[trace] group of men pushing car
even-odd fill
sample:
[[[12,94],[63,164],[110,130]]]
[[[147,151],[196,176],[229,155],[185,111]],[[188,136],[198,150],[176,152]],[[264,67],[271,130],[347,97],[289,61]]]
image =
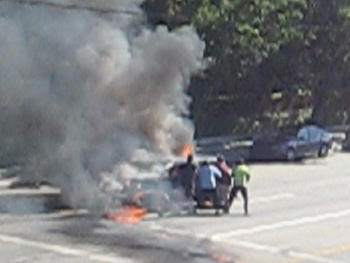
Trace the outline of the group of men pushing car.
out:
[[[175,166],[170,171],[169,176],[174,188],[182,189],[186,198],[196,200],[198,203],[200,197],[200,193],[204,193],[213,196],[214,203],[221,198],[225,202],[224,206],[224,212],[228,213],[238,192],[240,192],[244,201],[244,211],[245,215],[248,215],[248,193],[247,184],[251,177],[249,169],[242,158],[237,161],[232,169],[226,163],[225,158],[219,154],[215,162],[202,161],[198,166],[194,164],[193,155],[188,155],[186,162],[180,165]],[[219,193],[223,193],[224,197],[219,197]]]

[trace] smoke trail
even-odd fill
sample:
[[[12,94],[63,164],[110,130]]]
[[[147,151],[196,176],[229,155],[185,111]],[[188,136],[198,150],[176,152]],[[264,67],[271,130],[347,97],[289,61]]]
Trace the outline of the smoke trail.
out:
[[[47,179],[59,185],[72,205],[93,207],[100,205],[99,174],[103,171],[125,171],[114,168],[138,158],[140,151],[149,156],[170,155],[180,146],[192,140],[194,128],[187,118],[190,99],[184,92],[189,83],[190,76],[201,69],[204,46],[192,28],[184,27],[170,33],[166,27],[159,27],[152,31],[143,25],[144,18],[139,7],[141,0],[54,1],[50,0],[48,5],[40,5],[40,1],[0,1],[0,102],[1,112],[0,116],[1,140],[0,154],[2,158],[24,160],[27,169],[24,176],[29,180]],[[94,10],[127,10],[127,12],[115,12],[104,15]],[[131,15],[132,11],[141,15]]]

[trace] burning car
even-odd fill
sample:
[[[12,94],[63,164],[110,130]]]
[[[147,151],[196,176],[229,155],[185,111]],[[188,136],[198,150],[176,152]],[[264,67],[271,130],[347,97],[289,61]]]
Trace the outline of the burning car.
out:
[[[147,178],[149,179],[133,179],[131,182],[131,186],[134,190],[134,202],[138,202],[136,204],[146,209],[150,213],[157,213],[162,216],[168,209],[170,204],[170,198],[168,192],[169,187],[168,186],[168,182],[164,179]]]
[[[121,198],[123,207],[129,206],[130,207],[137,207],[143,209],[148,213],[155,213],[159,216],[163,216],[170,213],[179,212],[182,210],[182,206],[184,203],[183,193],[178,191],[172,187],[170,182],[168,178],[152,178],[132,179],[126,184],[124,186],[121,192],[122,196]]]
[[[128,179],[123,182],[123,188],[118,192],[117,199],[121,201],[121,204],[114,210],[108,211],[105,215],[105,219],[123,223],[137,223],[143,219],[148,213],[156,213],[161,217],[169,208],[169,196],[161,185],[162,181],[155,178],[150,179]]]

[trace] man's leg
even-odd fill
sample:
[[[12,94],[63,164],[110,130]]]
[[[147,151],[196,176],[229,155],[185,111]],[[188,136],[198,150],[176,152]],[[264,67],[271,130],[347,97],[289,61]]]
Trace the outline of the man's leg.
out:
[[[226,185],[220,185],[219,188],[220,195],[219,196],[221,205],[223,205],[225,214],[226,213],[229,213],[229,187]]]
[[[238,189],[237,186],[233,186],[230,193],[229,200],[229,207],[231,207],[233,203],[235,197],[236,197]]]
[[[215,189],[211,190],[211,197],[213,202],[213,206],[216,207],[219,205],[219,198],[218,193],[219,195],[218,190],[219,189]]]
[[[248,192],[247,187],[242,186],[240,190],[241,190],[241,193],[244,200],[244,209],[245,215],[248,215]]]

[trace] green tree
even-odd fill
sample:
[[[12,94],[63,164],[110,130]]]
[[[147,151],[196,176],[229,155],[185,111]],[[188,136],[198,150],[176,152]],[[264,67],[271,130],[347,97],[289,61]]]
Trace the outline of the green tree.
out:
[[[190,91],[193,97],[193,115],[199,135],[204,135],[248,131],[274,126],[299,123],[310,117],[323,124],[347,123],[350,117],[349,103],[350,93],[349,83],[350,57],[349,45],[350,37],[350,0],[330,0],[326,2],[318,0],[174,0],[165,1],[147,0],[156,6],[159,1],[167,4],[164,10],[167,18],[165,22],[173,28],[184,23],[190,23],[195,26],[206,43],[206,56],[211,60],[203,78],[197,78],[192,83]],[[210,124],[215,120],[215,126]]]
[[[255,129],[258,123],[256,120],[262,112],[261,108],[268,105],[270,98],[270,91],[264,84],[265,80],[263,76],[252,74],[250,72],[256,72],[256,66],[264,61],[279,51],[281,47],[293,41],[307,39],[300,24],[303,19],[307,2],[303,0],[291,1],[260,0],[248,1],[214,1],[206,0],[201,2],[195,1],[198,5],[194,12],[193,23],[200,32],[207,45],[207,56],[212,58],[213,63],[207,73],[206,78],[192,88],[193,95],[196,99],[194,107],[194,114],[197,126],[200,130],[199,134],[214,134],[219,130],[224,133],[238,132]],[[208,131],[207,124],[211,119],[219,120],[223,125]]]
[[[290,113],[300,111],[303,107],[311,109],[308,113],[310,118],[318,122],[326,125],[339,124],[349,122],[349,72],[349,51],[350,31],[347,13],[349,7],[350,1],[337,0],[329,1],[327,5],[322,4],[322,1],[308,0],[303,20],[299,27],[304,31],[304,35],[308,35],[307,41],[301,42],[295,41],[285,46],[274,56],[270,57],[268,62],[262,63],[261,67],[268,68],[264,70],[269,72],[270,79],[276,81],[269,81],[267,85],[272,86],[279,90],[282,90]],[[298,120],[302,119],[298,114],[294,114],[294,118],[285,119],[290,123],[294,123]],[[308,96],[297,96],[297,92]],[[286,69],[290,69],[289,73]]]

